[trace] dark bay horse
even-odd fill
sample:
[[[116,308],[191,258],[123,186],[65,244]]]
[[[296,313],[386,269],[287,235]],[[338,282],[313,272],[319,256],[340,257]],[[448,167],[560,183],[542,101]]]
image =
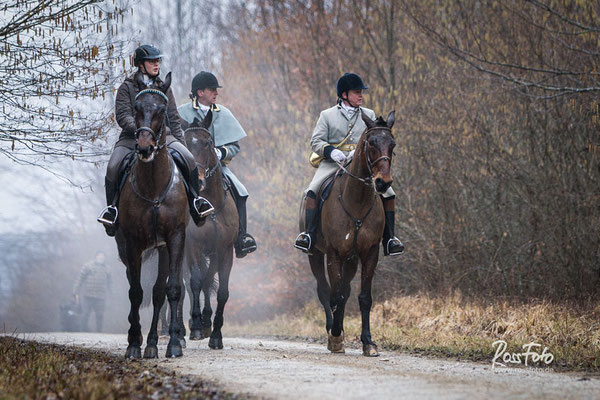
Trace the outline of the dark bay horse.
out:
[[[140,358],[143,339],[141,331],[139,310],[143,294],[140,278],[142,263],[142,253],[148,249],[159,248],[159,264],[157,278],[153,288],[153,317],[144,354],[145,358],[158,358],[158,344],[157,323],[160,310],[165,300],[165,290],[172,311],[176,310],[181,293],[180,279],[186,232],[189,217],[186,193],[182,177],[167,150],[166,143],[166,112],[168,99],[165,94],[171,83],[171,74],[169,73],[160,89],[144,89],[137,94],[135,103],[136,137],[136,158],[128,178],[123,187],[119,202],[119,216],[120,226],[115,236],[120,258],[126,267],[129,284],[129,297],[131,305],[129,316],[128,347],[126,351],[126,358]],[[178,338],[180,327],[176,317],[176,312],[172,312],[169,330],[170,340],[167,347],[166,357],[182,356],[182,347]],[[145,87],[144,82],[139,82],[140,87]]]
[[[208,346],[213,349],[223,349],[222,330],[224,308],[229,296],[229,279],[233,261],[233,251],[238,232],[238,217],[236,205],[227,185],[224,181],[221,165],[216,155],[213,140],[208,130],[212,121],[212,114],[210,110],[201,123],[196,119],[185,131],[185,138],[187,146],[197,161],[202,194],[213,206],[215,210],[201,228],[191,224],[187,230],[185,253],[185,263],[188,268],[184,268],[184,275],[191,301],[190,340],[199,340],[210,336]],[[211,322],[212,310],[210,302],[210,293],[214,283],[214,277],[218,272],[217,307],[211,332]],[[200,291],[204,292],[204,309],[200,310]],[[182,324],[182,307],[180,307],[179,317]]]
[[[345,306],[351,290],[350,284],[357,271],[358,262],[361,262],[361,289],[358,298],[362,319],[361,338],[364,356],[378,356],[377,345],[371,340],[370,325],[370,312],[372,304],[371,287],[379,255],[379,248],[384,228],[384,209],[379,194],[384,193],[392,185],[391,166],[392,154],[395,142],[391,132],[395,119],[393,110],[385,122],[381,116],[375,122],[363,113],[362,117],[367,127],[359,139],[353,159],[347,169],[342,167],[343,174],[334,181],[331,193],[322,206],[321,223],[313,253],[308,256],[312,271],[317,281],[318,297],[325,310],[328,339],[328,348],[331,352],[344,353],[343,321]],[[304,231],[304,205],[300,213],[300,231]],[[327,270],[329,284],[326,278],[324,264],[324,255],[327,255]]]

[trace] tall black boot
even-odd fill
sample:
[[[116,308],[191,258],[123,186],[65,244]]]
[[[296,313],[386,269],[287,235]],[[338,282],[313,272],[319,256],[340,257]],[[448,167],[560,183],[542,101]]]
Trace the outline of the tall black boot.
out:
[[[318,203],[316,199],[311,197],[310,192],[306,199],[305,220],[305,231],[298,235],[293,246],[310,255],[311,248],[312,249],[317,237],[317,232],[319,225],[319,216]]]
[[[190,213],[194,222],[197,226],[201,226],[203,223],[205,218],[214,212],[214,208],[210,202],[203,197],[199,196],[200,190],[200,184],[198,174],[198,168],[196,167],[190,173],[187,178],[188,188],[187,195],[190,209]]]
[[[247,197],[238,197],[236,194],[235,198],[239,219],[239,227],[238,236],[235,245],[236,258],[242,258],[257,249],[257,245],[255,240],[251,235],[247,233],[247,220],[246,203]]]
[[[385,211],[385,224],[382,242],[385,257],[387,255],[393,256],[402,254],[404,251],[404,246],[402,243],[394,234],[395,212],[393,211]]]
[[[107,205],[107,207],[102,210],[99,217],[98,216],[97,221],[103,224],[105,228],[107,235],[111,237],[115,236],[116,231],[118,226],[117,223],[118,211],[116,205],[118,201],[117,195],[118,189],[118,185],[109,180],[106,176],[105,178],[105,190]]]

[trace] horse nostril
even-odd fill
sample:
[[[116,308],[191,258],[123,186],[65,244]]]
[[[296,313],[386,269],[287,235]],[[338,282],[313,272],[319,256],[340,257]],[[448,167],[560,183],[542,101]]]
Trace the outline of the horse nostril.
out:
[[[376,178],[375,183],[375,184],[377,191],[381,193],[384,192],[391,186],[392,182],[386,182],[382,179],[380,178]]]

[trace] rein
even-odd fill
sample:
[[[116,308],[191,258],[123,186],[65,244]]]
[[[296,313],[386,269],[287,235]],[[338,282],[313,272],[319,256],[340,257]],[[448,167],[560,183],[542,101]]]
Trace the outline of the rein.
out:
[[[339,188],[339,192],[338,199],[342,208],[345,213],[354,223],[354,230],[352,252],[344,261],[340,272],[343,276],[344,265],[354,259],[358,256],[357,241],[358,243],[358,233],[364,222],[375,206],[377,199],[377,192],[374,190],[373,200],[369,208],[361,218],[356,218],[351,214],[343,203],[342,192],[342,183],[340,179]],[[387,161],[391,163],[391,158],[388,156],[382,156],[373,161],[370,161],[369,156],[369,143],[367,139],[369,132],[378,129],[385,130],[391,133],[390,129],[386,127],[375,127],[367,129],[365,133],[364,146],[364,150],[367,163],[367,167],[369,172],[369,176],[365,178],[359,177],[351,173],[342,165],[336,162],[342,170],[351,177],[372,188],[373,186],[373,175],[372,168],[378,161]]]
[[[157,237],[157,229],[158,211],[168,194],[173,184],[174,180],[175,171],[175,167],[173,159],[169,157],[170,163],[170,178],[168,183],[163,192],[159,195],[158,199],[151,199],[144,196],[140,193],[135,184],[135,180],[130,180],[130,185],[134,194],[143,200],[153,205],[152,212],[152,222],[153,226],[152,229],[154,237],[155,245],[158,242]]]
[[[369,172],[369,176],[365,178],[359,177],[353,174],[345,168],[343,164],[336,161],[335,162],[344,173],[366,185],[370,187],[373,183],[373,176],[372,167],[380,161],[387,161],[391,163],[391,158],[388,156],[382,156],[373,161],[370,161],[368,148],[369,144],[366,138],[369,134],[369,132],[376,129],[381,130],[385,130],[391,133],[391,129],[386,127],[373,127],[366,130],[365,134],[364,147],[363,151],[365,154],[367,163],[367,167]]]
[[[227,193],[230,188],[228,184],[227,185],[223,179],[224,196],[223,200],[219,206],[215,208],[214,212],[209,216],[213,224],[215,242],[215,247],[213,247],[213,253],[216,249],[216,243],[218,243],[219,238],[218,238],[217,215],[223,210],[227,203]],[[205,177],[207,181],[212,177],[215,176],[215,172],[221,169],[222,166],[220,160],[218,160],[213,167],[206,166],[206,167],[197,162],[196,161],[196,166],[204,170],[205,172]],[[190,127],[184,131],[187,132],[199,131],[208,133],[210,136],[210,132],[206,128],[200,127]],[[214,144],[211,136],[210,141],[211,147],[214,152]]]
[[[135,179],[130,179],[130,185],[135,195],[141,199],[153,205],[152,212],[152,229],[155,245],[158,243],[157,231],[158,217],[158,212],[160,207],[166,198],[174,182],[175,168],[174,162],[172,158],[168,157],[170,161],[170,177],[167,185],[157,199],[151,199],[142,195],[135,185]],[[145,131],[149,132],[157,143],[159,143],[164,133],[167,115],[166,111],[163,116],[163,120],[158,134],[150,127],[143,126],[136,129],[135,133],[136,145],[136,153],[139,153],[137,142],[140,132]],[[168,98],[162,91],[154,89],[143,89],[136,95],[135,100],[137,100],[142,94],[158,94],[168,105]],[[166,147],[166,142],[153,149],[152,153],[156,153]]]

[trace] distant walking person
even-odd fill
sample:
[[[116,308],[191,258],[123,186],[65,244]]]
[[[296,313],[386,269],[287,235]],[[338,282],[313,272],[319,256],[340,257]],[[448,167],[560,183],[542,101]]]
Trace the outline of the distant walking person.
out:
[[[77,302],[82,301],[82,331],[88,331],[88,319],[92,311],[95,313],[96,321],[96,331],[101,332],[103,328],[103,316],[106,297],[111,285],[111,278],[105,263],[105,255],[103,251],[98,251],[94,260],[84,265],[74,286],[73,293]]]

